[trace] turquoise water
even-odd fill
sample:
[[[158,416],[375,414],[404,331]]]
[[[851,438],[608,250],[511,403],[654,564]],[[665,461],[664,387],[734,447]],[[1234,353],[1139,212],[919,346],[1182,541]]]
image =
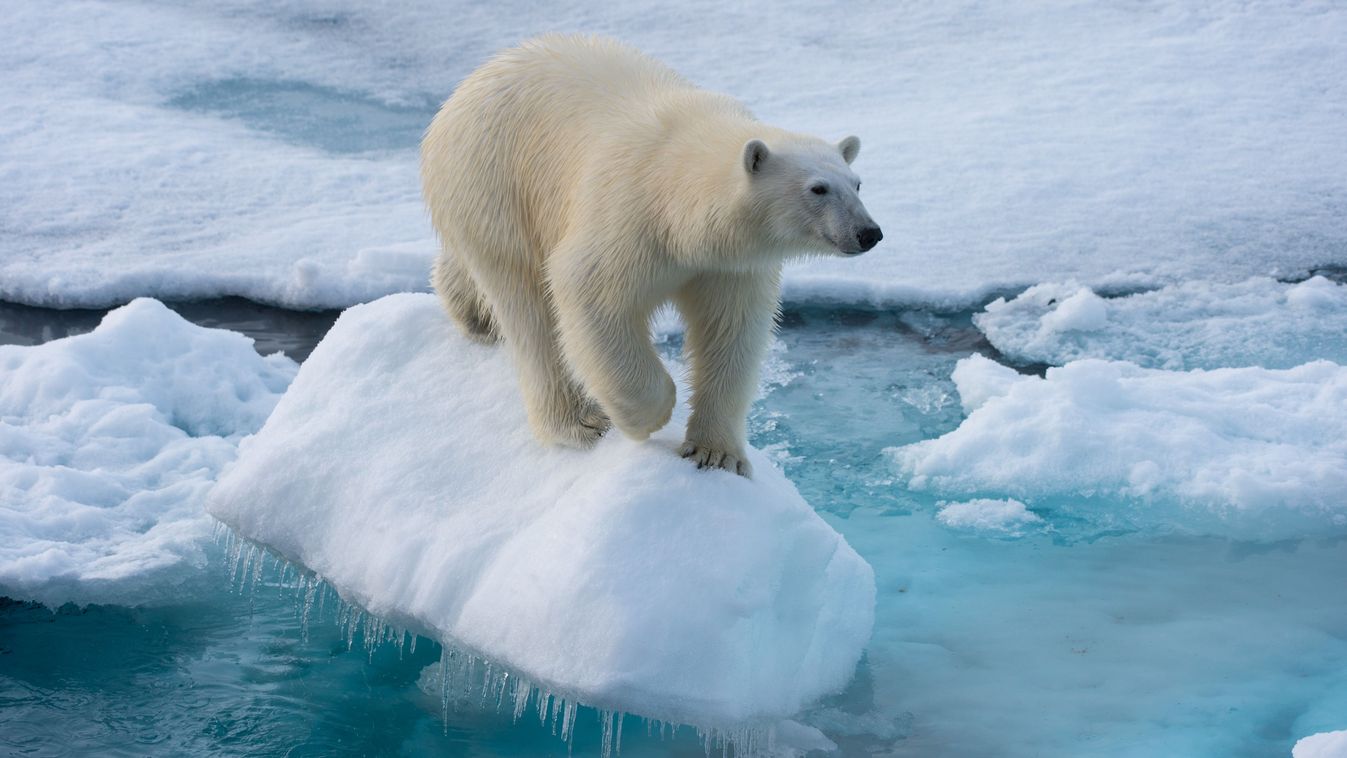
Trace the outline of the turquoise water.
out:
[[[1050,526],[1017,539],[953,531],[934,520],[935,498],[909,492],[896,480],[882,449],[949,432],[963,415],[949,374],[958,358],[987,348],[966,315],[806,310],[788,312],[768,369],[769,390],[751,414],[752,442],[771,451],[805,496],[875,568],[879,593],[875,636],[850,688],[802,717],[837,741],[844,755],[948,756],[1286,756],[1297,736],[1347,726],[1347,540],[1313,538],[1267,543],[1113,528],[1043,513]],[[216,549],[195,601],[180,606],[134,610],[106,607],[49,609],[0,600],[0,755],[598,755],[601,729],[597,713],[581,710],[571,746],[527,715],[519,723],[478,696],[454,696],[446,720],[438,688],[417,685],[441,651],[432,641],[368,648],[358,634],[350,644],[330,605],[306,625],[300,619],[301,598],[266,574],[256,588],[235,588],[222,549]],[[305,354],[332,316],[217,303],[177,306],[192,319],[242,330]],[[627,716],[622,755],[702,755],[702,744],[690,730],[662,738]],[[0,335],[10,342],[84,328],[24,310],[22,319],[0,313]]]

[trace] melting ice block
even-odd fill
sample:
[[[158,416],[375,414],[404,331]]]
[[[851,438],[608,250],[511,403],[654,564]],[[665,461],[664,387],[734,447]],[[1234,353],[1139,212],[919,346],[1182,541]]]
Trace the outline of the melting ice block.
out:
[[[258,356],[247,336],[193,325],[157,301],[142,298],[108,314],[93,332],[30,347],[0,346],[0,595],[40,601],[54,607],[67,602],[139,605],[177,597],[176,587],[196,573],[206,559],[200,545],[209,540],[212,522],[201,507],[217,473],[234,458],[239,439],[259,429],[298,368],[285,355]]]
[[[764,455],[751,449],[755,479],[697,469],[674,453],[681,436],[678,420],[643,444],[610,433],[590,451],[545,448],[532,439],[507,351],[470,343],[459,336],[432,295],[395,295],[346,311],[305,364],[261,432],[243,443],[238,461],[221,477],[207,508],[236,532],[313,571],[346,598],[379,617],[506,666],[535,687],[596,707],[720,729],[781,719],[847,683],[871,631],[875,591],[872,569],[810,507]]]
[[[940,437],[889,450],[912,487],[948,495],[1014,497],[1030,505],[1077,510],[1084,515],[1126,522],[1154,522],[1197,532],[1268,538],[1347,534],[1347,368],[1323,360],[1284,370],[1252,368],[1181,371],[1147,369],[1122,361],[1082,360],[1048,370],[1046,377],[1023,376],[978,354],[959,361],[953,376],[968,416],[958,428]],[[1116,509],[1089,506],[1103,500],[1133,506]]]

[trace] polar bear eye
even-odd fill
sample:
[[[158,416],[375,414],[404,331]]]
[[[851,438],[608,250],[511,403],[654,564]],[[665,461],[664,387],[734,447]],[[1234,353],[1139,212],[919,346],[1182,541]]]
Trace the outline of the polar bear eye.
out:
[[[828,190],[827,186],[822,184],[818,184],[811,186],[810,190],[813,194],[818,195],[823,195],[827,194]]]
[[[856,187],[856,191],[859,192],[861,188],[861,183],[859,182],[857,182]]]

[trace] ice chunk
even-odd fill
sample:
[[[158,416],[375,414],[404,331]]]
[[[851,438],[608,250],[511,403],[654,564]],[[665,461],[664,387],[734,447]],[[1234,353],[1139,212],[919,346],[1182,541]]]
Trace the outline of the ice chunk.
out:
[[[1104,327],[1108,319],[1108,313],[1103,299],[1088,289],[1082,289],[1065,299],[1051,312],[1042,318],[1043,329],[1056,333],[1083,331],[1096,331]]]
[[[30,347],[0,346],[0,595],[40,601],[54,607],[66,602],[144,604],[168,597],[174,584],[204,559],[200,544],[212,526],[201,505],[219,470],[235,456],[238,439],[259,429],[298,368],[284,355],[258,356],[249,339],[236,333],[194,326],[157,301],[140,299],[109,313],[93,332]]]
[[[977,499],[964,502],[940,503],[940,509],[936,515],[937,519],[947,526],[954,528],[1018,534],[1026,527],[1042,523],[1042,518],[1027,509],[1023,502],[1012,499]]]
[[[785,291],[790,300],[937,304],[956,308],[1052,277],[1077,277],[1086,287],[1156,285],[1201,276],[1293,275],[1347,259],[1347,132],[1344,128],[1347,10],[1337,4],[1194,4],[1186,2],[962,5],[877,3],[848,8],[846,24],[828,4],[798,3],[746,16],[737,4],[574,3],[464,7],[453,3],[266,2],[96,3],[51,0],[9,4],[0,64],[0,297],[34,304],[105,305],[139,294],[182,297],[230,294],[291,305],[341,306],[398,289],[425,287],[426,271],[409,275],[402,262],[360,253],[395,244],[428,259],[437,247],[419,200],[415,166],[416,136],[458,80],[497,49],[543,31],[588,30],[617,36],[666,61],[696,83],[740,97],[765,121],[835,139],[853,132],[865,140],[858,163],[867,205],[888,235],[879,248],[857,260],[816,259],[788,268]]]
[[[776,721],[847,683],[871,630],[875,590],[871,568],[802,499],[793,486],[760,451],[749,451],[757,473],[752,481],[723,472],[698,471],[675,453],[682,432],[678,420],[643,444],[610,433],[590,452],[547,448],[536,443],[528,428],[507,351],[471,344],[459,337],[433,296],[394,295],[345,312],[309,359],[261,432],[248,440],[209,498],[208,510],[239,533],[314,571],[349,600],[394,624],[414,629],[503,666],[537,687],[595,707],[717,728]]]
[[[1292,754],[1292,758],[1347,758],[1347,730],[1321,733],[1305,737],[1296,742]]]
[[[1285,370],[1250,368],[1180,372],[1141,368],[1126,362],[1083,360],[1048,370],[1046,377],[1020,376],[1007,388],[1005,375],[987,358],[975,355],[962,360],[953,375],[961,395],[982,399],[958,428],[944,436],[889,450],[913,487],[945,494],[1016,497],[1032,505],[1046,505],[1089,513],[1092,501],[1121,500],[1138,506],[1128,518],[1142,522],[1157,520],[1180,529],[1266,538],[1294,535],[1347,534],[1347,368],[1324,360]]]
[[[961,360],[956,364],[951,376],[959,393],[961,406],[966,413],[971,413],[982,406],[988,401],[1008,394],[1024,378],[1013,369],[991,360],[982,360]]]
[[[1127,360],[1148,367],[1175,369],[1260,365],[1269,368],[1288,368],[1319,357],[1347,364],[1347,287],[1319,276],[1294,284],[1256,277],[1233,285],[1194,281],[1139,294],[1105,300],[1076,283],[1035,285],[1010,301],[998,298],[973,320],[1000,352],[1018,362],[1060,364],[1087,357]]]

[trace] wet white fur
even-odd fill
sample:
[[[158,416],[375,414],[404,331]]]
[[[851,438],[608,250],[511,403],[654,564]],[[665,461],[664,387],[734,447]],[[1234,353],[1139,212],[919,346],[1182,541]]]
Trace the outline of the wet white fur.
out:
[[[683,456],[745,474],[746,417],[778,307],[781,261],[794,254],[839,252],[834,241],[872,223],[856,195],[857,179],[847,166],[860,147],[854,136],[837,145],[760,124],[737,100],[698,89],[664,65],[614,41],[592,37],[546,36],[500,53],[463,81],[430,125],[422,146],[422,188],[444,248],[435,265],[432,281],[453,319],[471,336],[491,342],[501,336],[513,351],[531,424],[543,442],[589,445],[612,423],[630,437],[642,440],[668,422],[675,402],[675,386],[650,343],[649,318],[658,305],[672,300],[684,317],[693,396]],[[820,198],[808,189],[821,181],[833,190]]]

